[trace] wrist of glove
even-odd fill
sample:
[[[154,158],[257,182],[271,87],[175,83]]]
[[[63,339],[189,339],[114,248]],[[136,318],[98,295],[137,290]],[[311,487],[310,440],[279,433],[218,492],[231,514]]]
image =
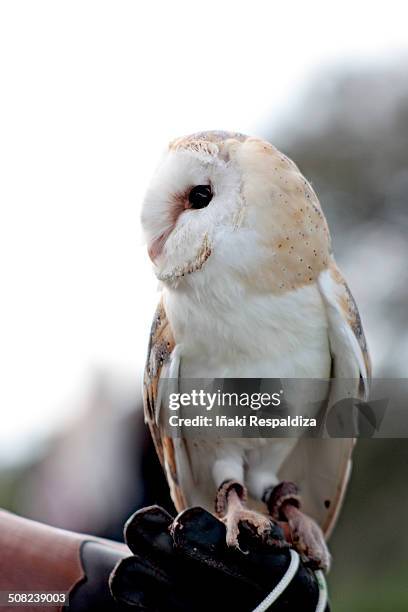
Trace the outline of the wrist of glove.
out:
[[[147,612],[200,612],[233,610],[239,612],[250,612],[258,606],[279,582],[285,574],[290,564],[290,549],[279,526],[273,524],[270,542],[262,541],[242,524],[239,540],[240,550],[228,548],[225,541],[226,533],[224,524],[212,515],[199,507],[187,509],[175,519],[157,505],[137,511],[127,522],[125,528],[125,541],[134,555],[121,560],[110,574],[110,587],[114,598],[120,603],[133,609]],[[319,596],[319,587],[314,572],[301,562],[293,579],[270,609],[279,612],[298,610],[305,612],[315,612]]]

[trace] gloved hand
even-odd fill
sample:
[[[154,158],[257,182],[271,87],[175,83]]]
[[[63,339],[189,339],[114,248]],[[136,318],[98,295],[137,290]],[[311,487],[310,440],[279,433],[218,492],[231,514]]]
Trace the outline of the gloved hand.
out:
[[[174,520],[166,511],[156,505],[138,511],[127,522],[125,528],[125,540],[134,555],[118,562],[110,577],[111,592],[116,600],[137,610],[148,612],[195,612],[222,611],[251,612],[269,594],[285,573],[290,563],[290,549],[279,526],[271,525],[271,541],[262,541],[242,524],[239,540],[241,550],[228,548],[225,541],[225,525],[206,511],[198,507],[187,509]],[[301,562],[297,571],[289,585],[270,609],[279,612],[299,611],[306,612],[315,612],[319,596],[319,590],[315,573]]]

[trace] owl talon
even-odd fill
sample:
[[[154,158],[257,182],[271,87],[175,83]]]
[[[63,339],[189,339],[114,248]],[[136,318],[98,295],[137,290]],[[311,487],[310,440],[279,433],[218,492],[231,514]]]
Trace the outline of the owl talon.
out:
[[[302,559],[309,563],[315,569],[322,569],[327,572],[330,568],[331,556],[327,547],[322,531],[315,521],[300,510],[301,505],[298,487],[293,483],[287,482],[283,482],[267,493],[264,498],[272,517],[277,520],[279,519],[287,522],[293,547],[301,555]]]
[[[216,512],[226,526],[227,531],[226,540],[227,545],[237,549],[246,554],[239,546],[240,525],[244,524],[260,538],[272,545],[280,546],[285,545],[283,540],[276,540],[271,536],[272,526],[272,522],[270,518],[258,512],[246,508],[245,501],[247,496],[245,487],[234,481],[227,481],[219,487],[216,502]]]
[[[235,480],[227,480],[222,483],[218,489],[215,502],[215,511],[216,515],[222,518],[226,515],[230,504],[229,497],[232,492],[234,492],[238,498],[238,500],[242,502],[242,506],[246,502],[247,496],[247,492],[245,487]]]
[[[284,504],[282,511],[286,516],[290,528],[293,545],[305,561],[306,561],[315,569],[322,569],[327,572],[330,568],[331,556],[327,547],[322,531],[315,521],[294,506],[289,504]]]

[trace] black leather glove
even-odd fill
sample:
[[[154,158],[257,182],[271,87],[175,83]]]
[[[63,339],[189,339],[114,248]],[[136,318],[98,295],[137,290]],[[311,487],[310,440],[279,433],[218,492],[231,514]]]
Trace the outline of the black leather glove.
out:
[[[228,548],[225,541],[226,532],[224,524],[209,513],[198,507],[187,509],[174,520],[166,511],[156,505],[138,511],[127,522],[125,528],[125,539],[134,556],[123,559],[117,564],[110,577],[111,592],[117,601],[135,610],[149,612],[195,612],[222,611],[251,612],[269,594],[285,573],[290,563],[290,549],[279,526],[272,525],[271,541],[263,542],[242,524],[239,541],[241,550]],[[294,578],[270,609],[279,612],[299,611],[306,612],[315,612],[319,595],[319,590],[315,573],[301,562]],[[279,540],[279,545],[271,543]]]

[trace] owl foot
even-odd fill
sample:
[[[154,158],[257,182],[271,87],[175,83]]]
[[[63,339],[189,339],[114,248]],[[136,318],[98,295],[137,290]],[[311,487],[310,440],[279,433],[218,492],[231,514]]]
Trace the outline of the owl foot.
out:
[[[246,508],[245,504],[247,497],[246,488],[236,481],[230,480],[223,483],[218,490],[216,500],[215,507],[216,513],[224,523],[227,530],[226,541],[228,546],[241,550],[239,544],[240,526],[244,524],[248,528],[264,541],[269,544],[281,547],[285,545],[284,540],[274,538],[272,533],[274,525],[270,518],[260,513]]]
[[[290,538],[294,549],[300,554],[303,560],[309,562],[310,566],[328,571],[330,567],[331,557],[326,544],[323,533],[315,521],[300,510],[301,502],[298,488],[294,483],[288,482],[283,482],[265,493],[264,498],[273,519],[287,522],[289,529]]]

